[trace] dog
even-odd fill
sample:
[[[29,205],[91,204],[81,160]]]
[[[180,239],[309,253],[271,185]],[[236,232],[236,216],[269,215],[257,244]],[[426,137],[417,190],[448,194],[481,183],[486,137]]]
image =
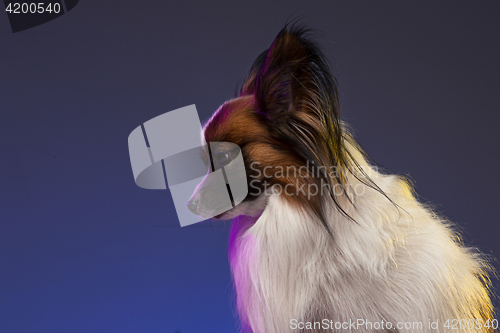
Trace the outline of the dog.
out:
[[[232,219],[229,243],[229,256],[242,332],[264,333],[315,332],[493,332],[498,324],[494,318],[490,280],[491,268],[484,255],[464,245],[450,222],[436,213],[430,206],[418,200],[410,182],[406,177],[381,171],[356,142],[348,127],[341,119],[337,83],[325,57],[309,30],[295,24],[284,26],[269,48],[257,57],[235,98],[224,103],[204,125],[202,136],[205,142],[229,142],[239,146],[244,160],[249,193],[239,205],[215,217],[224,220]],[[197,188],[190,202],[197,205],[189,208],[201,215],[206,212],[205,201],[209,200],[210,192],[202,183]],[[237,151],[222,148],[213,154],[217,164],[229,166]]]

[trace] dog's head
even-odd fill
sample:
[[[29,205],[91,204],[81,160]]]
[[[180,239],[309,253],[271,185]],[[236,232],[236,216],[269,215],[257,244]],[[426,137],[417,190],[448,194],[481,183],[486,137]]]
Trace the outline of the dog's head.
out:
[[[324,184],[343,186],[342,173],[337,171],[344,167],[346,158],[343,146],[343,133],[339,113],[338,96],[336,82],[322,53],[304,29],[294,27],[283,29],[277,36],[269,49],[263,52],[255,61],[236,98],[225,102],[205,125],[203,133],[206,142],[229,142],[240,146],[246,170],[248,186],[248,194],[244,201],[231,210],[216,217],[226,219],[241,215],[258,215],[265,207],[265,196],[273,191],[280,193],[293,204],[306,208],[321,216],[323,212],[322,193],[311,193],[312,183],[319,189]],[[190,200],[191,210],[201,215],[207,207],[204,203],[210,201],[210,188],[204,181],[198,187]],[[235,151],[222,145],[219,150],[211,153],[217,163],[226,164],[231,162]]]

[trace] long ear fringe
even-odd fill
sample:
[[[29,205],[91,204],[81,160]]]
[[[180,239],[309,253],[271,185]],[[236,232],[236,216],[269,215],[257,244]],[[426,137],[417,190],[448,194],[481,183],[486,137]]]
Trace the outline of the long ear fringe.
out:
[[[269,49],[261,53],[254,62],[238,95],[253,95],[261,115],[274,129],[276,140],[286,147],[293,147],[293,153],[300,155],[302,159],[318,166],[335,167],[334,178],[320,170],[320,177],[325,183],[340,186],[344,194],[348,185],[346,171],[355,176],[361,172],[366,184],[381,193],[385,194],[366,174],[345,148],[346,133],[341,122],[337,83],[323,53],[313,40],[311,31],[295,23],[287,25],[280,31]],[[343,208],[334,192],[334,186],[330,186],[330,196],[338,209],[343,215],[356,222]],[[331,234],[323,204],[318,214],[327,231]],[[352,206],[356,208],[350,197],[346,196]]]

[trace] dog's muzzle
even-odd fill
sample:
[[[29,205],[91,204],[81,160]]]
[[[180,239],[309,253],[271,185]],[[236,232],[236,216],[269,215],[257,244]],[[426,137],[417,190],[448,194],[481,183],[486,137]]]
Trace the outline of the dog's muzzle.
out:
[[[248,188],[244,164],[240,148],[236,144],[225,142],[212,142],[208,144],[200,144],[201,125],[195,106],[191,105],[183,108],[168,112],[150,120],[135,129],[129,136],[129,152],[135,181],[138,186],[147,189],[166,189],[167,183],[170,190],[181,226],[193,224],[221,214],[231,209],[241,202],[248,195]],[[216,155],[223,151],[231,151],[231,160],[222,166],[217,160]]]

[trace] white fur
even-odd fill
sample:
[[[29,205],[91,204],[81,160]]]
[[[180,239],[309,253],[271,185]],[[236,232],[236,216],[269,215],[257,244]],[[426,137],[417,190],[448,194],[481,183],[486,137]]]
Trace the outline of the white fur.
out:
[[[241,216],[233,221],[230,243],[230,260],[237,296],[237,307],[245,330],[257,333],[312,332],[327,332],[322,329],[292,329],[291,320],[307,323],[326,319],[341,323],[362,319],[372,322],[391,321],[394,332],[485,332],[485,329],[448,329],[443,326],[447,320],[483,318],[479,312],[492,306],[487,291],[477,276],[482,276],[486,264],[471,250],[459,245],[459,239],[448,223],[415,199],[410,187],[398,175],[383,175],[370,166],[356,149],[348,145],[348,150],[369,176],[400,208],[395,207],[386,197],[349,175],[348,181],[352,188],[361,185],[365,192],[355,197],[355,208],[349,211],[356,223],[338,212],[330,201],[328,222],[334,237],[333,241],[313,215],[306,211],[300,211],[289,204],[278,194],[271,194],[267,199],[267,205],[259,218]],[[422,329],[396,329],[397,322],[406,323],[422,322]],[[337,332],[377,332],[390,330],[358,328],[353,330],[352,326]],[[439,330],[429,329],[429,322],[439,321]]]

